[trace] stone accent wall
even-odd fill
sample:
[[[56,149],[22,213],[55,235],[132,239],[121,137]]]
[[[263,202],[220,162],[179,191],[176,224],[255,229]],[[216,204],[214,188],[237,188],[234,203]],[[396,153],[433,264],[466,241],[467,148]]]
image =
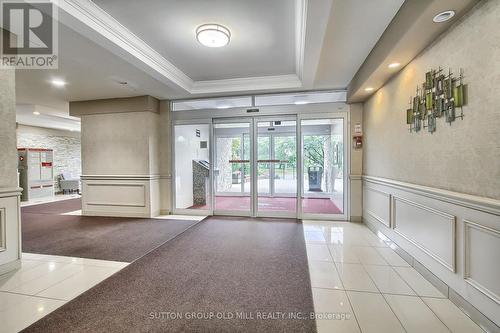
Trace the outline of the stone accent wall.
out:
[[[218,172],[216,187],[216,192],[222,192],[226,191],[230,189],[232,185],[232,164],[228,162],[232,157],[232,138],[217,138],[216,150],[216,168]]]
[[[81,142],[79,133],[31,126],[18,125],[17,132],[17,147],[30,148],[42,148],[53,149],[54,153],[54,177],[55,191],[59,193],[59,185],[55,178],[59,175],[64,174],[71,179],[79,179],[81,174]]]

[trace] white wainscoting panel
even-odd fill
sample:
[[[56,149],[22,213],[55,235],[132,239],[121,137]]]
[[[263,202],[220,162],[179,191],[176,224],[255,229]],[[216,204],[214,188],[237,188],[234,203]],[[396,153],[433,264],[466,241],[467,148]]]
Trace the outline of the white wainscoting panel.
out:
[[[384,234],[468,302],[497,325],[500,325],[500,200],[485,198],[382,178],[363,175],[363,221]],[[386,203],[389,196],[391,204]]]
[[[22,189],[18,188],[0,188],[0,238],[0,274],[3,274],[20,266],[21,245],[20,238],[20,232],[19,199]]]
[[[93,175],[83,175],[82,178],[82,214],[89,216],[108,216],[131,217],[153,217],[159,215],[159,181],[158,176],[150,175],[143,176]]]
[[[412,201],[393,196],[393,227],[395,231],[432,257],[454,273],[455,271],[455,216]]]
[[[464,238],[465,247],[464,252],[464,277],[466,281],[479,290],[487,295],[500,304],[500,231],[468,220],[464,220]]]
[[[391,226],[391,212],[390,208],[391,202],[391,195],[388,193],[370,186],[366,186],[364,191],[363,202],[364,207],[363,208],[366,213],[379,222],[389,227]]]

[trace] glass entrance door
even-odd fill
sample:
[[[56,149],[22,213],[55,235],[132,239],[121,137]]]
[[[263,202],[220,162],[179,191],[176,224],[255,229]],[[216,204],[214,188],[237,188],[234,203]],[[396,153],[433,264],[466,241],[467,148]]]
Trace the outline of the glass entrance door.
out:
[[[236,119],[238,120],[222,120],[214,123],[214,194],[214,214],[252,215],[252,190],[251,186],[252,174],[252,166],[251,162],[253,145],[251,141],[252,135],[252,120]]]
[[[212,141],[213,187],[212,205],[214,214],[244,216],[310,218],[315,219],[345,219],[347,215],[347,204],[345,199],[346,187],[347,154],[344,144],[346,129],[345,115],[320,114],[317,118],[313,115],[301,116],[282,116],[247,118],[214,119]]]
[[[297,123],[294,118],[259,118],[255,120],[256,155],[255,167],[256,173],[254,182],[257,189],[256,193],[255,216],[261,216],[292,217],[297,217],[297,138],[296,131]]]

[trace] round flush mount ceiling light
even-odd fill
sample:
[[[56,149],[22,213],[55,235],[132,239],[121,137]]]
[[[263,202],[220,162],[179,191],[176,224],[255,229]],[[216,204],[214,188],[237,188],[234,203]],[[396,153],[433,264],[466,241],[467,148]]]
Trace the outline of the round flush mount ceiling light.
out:
[[[40,112],[36,111],[34,111],[33,114],[37,116],[40,115]]]
[[[400,63],[396,62],[394,63],[392,63],[387,66],[390,68],[396,68],[400,66]]]
[[[374,90],[374,88],[372,87],[369,87],[365,88],[366,93],[367,92],[370,92]]]
[[[437,23],[441,23],[449,20],[455,15],[455,11],[451,10],[447,10],[437,14],[433,19],[433,22]]]
[[[212,47],[214,48],[226,46],[229,43],[231,35],[230,31],[226,27],[216,24],[206,24],[199,26],[196,30],[196,37],[199,42],[203,45],[207,47]]]

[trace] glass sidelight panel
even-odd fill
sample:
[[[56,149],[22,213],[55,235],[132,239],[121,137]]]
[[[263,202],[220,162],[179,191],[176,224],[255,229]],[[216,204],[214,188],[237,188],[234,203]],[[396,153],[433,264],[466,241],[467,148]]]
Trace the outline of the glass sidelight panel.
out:
[[[313,119],[301,121],[302,149],[302,178],[303,182],[302,205],[302,214],[309,214],[336,215],[343,214],[344,200],[344,191],[343,176],[345,163],[344,158],[344,144],[343,140],[344,134],[344,126],[343,119]]]
[[[257,207],[258,215],[295,216],[297,209],[297,198],[296,139],[296,121],[271,121],[263,120],[257,122]]]
[[[249,122],[243,122],[239,123],[220,123],[214,124],[214,142],[215,140],[214,169],[215,205],[214,210],[220,212],[251,212],[251,167],[250,160],[251,152],[250,129],[251,127]]]
[[[209,210],[211,205],[210,166],[209,142],[210,132],[210,128],[208,124],[192,124],[187,125],[175,125],[174,129],[175,151],[175,209]]]

